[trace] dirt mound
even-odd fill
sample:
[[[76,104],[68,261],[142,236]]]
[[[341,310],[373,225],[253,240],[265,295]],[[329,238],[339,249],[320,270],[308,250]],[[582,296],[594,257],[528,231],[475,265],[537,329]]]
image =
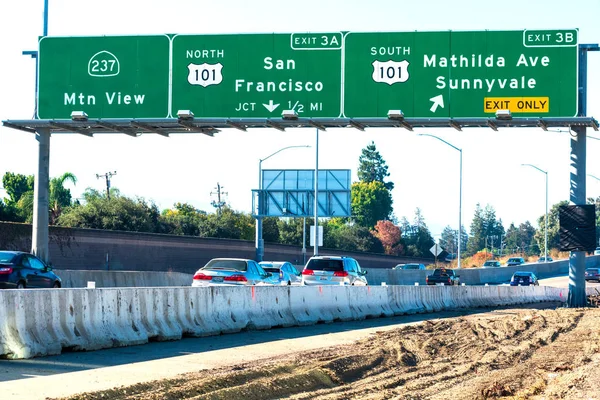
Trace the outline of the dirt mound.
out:
[[[595,375],[600,362],[600,309],[558,309],[554,310],[500,310],[484,317],[476,315],[449,320],[430,321],[396,330],[378,333],[352,345],[276,358],[264,362],[241,365],[231,368],[182,375],[178,378],[69,397],[68,400],[201,399],[349,399],[447,399],[508,398],[512,399],[547,398],[600,398]]]

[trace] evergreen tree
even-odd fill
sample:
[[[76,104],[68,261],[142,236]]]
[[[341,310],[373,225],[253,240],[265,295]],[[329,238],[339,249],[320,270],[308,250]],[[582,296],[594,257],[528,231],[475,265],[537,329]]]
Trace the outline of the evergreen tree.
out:
[[[360,157],[359,158],[359,162],[358,175],[359,181],[368,183],[376,181],[383,183],[386,189],[390,191],[394,188],[394,182],[384,182],[384,179],[389,176],[388,167],[376,147],[375,143],[373,141],[363,149]]]

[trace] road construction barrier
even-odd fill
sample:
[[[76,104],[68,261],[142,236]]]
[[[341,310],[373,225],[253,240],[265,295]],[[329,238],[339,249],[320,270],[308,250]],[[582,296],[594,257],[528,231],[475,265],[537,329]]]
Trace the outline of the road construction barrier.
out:
[[[142,344],[154,340],[162,341],[179,339],[185,336],[205,336],[249,330],[301,325],[463,308],[484,307],[545,301],[566,301],[565,290],[542,286],[531,287],[489,286],[370,286],[364,287],[320,286],[234,287],[215,286],[196,288],[191,287],[76,289],[33,289],[0,291],[0,356],[7,358],[27,358],[61,353],[62,349],[77,350],[89,350]]]

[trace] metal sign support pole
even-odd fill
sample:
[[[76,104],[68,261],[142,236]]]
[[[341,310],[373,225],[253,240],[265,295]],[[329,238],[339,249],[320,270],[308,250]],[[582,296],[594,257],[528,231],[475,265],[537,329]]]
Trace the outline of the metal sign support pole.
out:
[[[571,129],[577,134],[571,138],[571,144],[570,203],[577,205],[586,205],[586,126],[573,126]],[[585,279],[585,251],[574,251],[570,253],[569,264],[569,291],[567,302],[567,307],[585,307],[587,302],[586,300]],[[587,112],[587,52],[600,50],[597,44],[581,44],[579,47],[579,81],[578,116],[585,116]]]
[[[49,129],[39,129],[36,134],[36,138],[38,142],[38,167],[34,184],[34,199],[32,243],[32,247],[31,252],[41,259],[45,262],[49,262],[49,167],[50,145],[50,133]]]
[[[314,196],[315,196],[314,211],[314,255],[317,256],[318,254],[319,239],[318,230],[319,225],[318,220],[318,174],[319,170],[318,166],[319,150],[319,130],[320,129],[316,128],[316,153],[315,170],[314,189],[315,187]]]

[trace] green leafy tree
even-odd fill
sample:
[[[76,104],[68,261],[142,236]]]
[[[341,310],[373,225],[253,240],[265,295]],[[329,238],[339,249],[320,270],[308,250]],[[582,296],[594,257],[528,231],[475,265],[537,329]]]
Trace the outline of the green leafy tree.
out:
[[[206,212],[199,210],[187,203],[175,203],[173,209],[165,209],[161,214],[161,220],[167,227],[167,232],[171,234],[180,235],[199,236],[199,228],[203,218],[206,216]]]
[[[207,214],[203,220],[199,230],[199,236],[204,237],[219,238],[240,239],[242,231],[238,223],[238,218],[237,213],[228,206],[224,205],[221,209],[220,215],[218,212],[209,214]]]
[[[388,167],[376,147],[375,143],[373,141],[363,149],[359,160],[358,177],[361,182],[368,182],[366,183],[377,181],[383,183],[386,189],[390,191],[394,188],[394,182],[384,182],[384,179],[389,176]]]
[[[268,217],[263,219],[263,238],[265,242],[275,243],[279,242],[280,234],[278,226],[278,218],[272,217]]]
[[[327,223],[324,227],[324,247],[348,251],[379,253],[383,253],[383,247],[380,241],[374,237],[369,229],[355,224],[347,224],[343,226],[334,228],[329,227]]]
[[[569,205],[569,201],[562,201],[552,206],[548,213],[548,249],[559,248],[560,246],[559,223],[559,210],[561,206]],[[544,243],[544,215],[538,218],[538,223],[539,229],[535,231],[534,238],[534,242],[538,249],[540,249],[543,253]]]
[[[156,204],[148,203],[142,198],[133,199],[123,196],[116,190],[112,191],[110,201],[104,193],[88,188],[84,193],[85,204],[72,206],[64,210],[58,218],[57,225],[64,226],[140,232],[160,232],[160,214]]]
[[[600,196],[596,198],[588,198],[588,204],[592,204],[595,205],[595,213],[596,217],[595,220],[596,232],[596,236],[597,240],[600,239]]]
[[[34,176],[32,175],[27,176],[10,172],[6,172],[3,177],[2,182],[4,188],[8,196],[4,202],[5,205],[2,218],[5,220],[17,222],[22,222],[31,221],[31,217],[33,212],[32,201],[28,202],[26,194],[33,194],[34,184]],[[26,206],[30,204],[29,208]]]
[[[239,212],[241,213],[237,213],[237,225],[240,231],[240,239],[245,240],[255,240],[256,229],[255,228],[256,221],[251,214],[247,213],[243,213]]]
[[[54,225],[58,219],[63,209],[71,205],[72,198],[70,189],[64,187],[65,182],[71,182],[74,186],[77,182],[77,179],[73,173],[65,172],[62,176],[53,178],[49,181],[49,202],[50,224]]]
[[[27,176],[20,174],[15,174],[11,172],[6,172],[3,177],[2,181],[4,189],[5,189],[9,197],[6,203],[9,205],[16,205],[24,194],[29,191],[33,191],[34,187],[34,176],[32,175]]]
[[[373,181],[371,182],[357,182],[352,184],[351,193],[351,201],[352,213],[355,218],[358,225],[368,228],[369,230],[374,228],[375,224],[380,220],[388,220],[393,212],[392,204],[393,202],[390,191],[386,189],[383,183],[379,181]]]
[[[279,234],[280,234],[279,242],[283,244],[294,245],[302,246],[303,218],[282,218],[277,221]],[[310,226],[307,222],[307,227]]]

